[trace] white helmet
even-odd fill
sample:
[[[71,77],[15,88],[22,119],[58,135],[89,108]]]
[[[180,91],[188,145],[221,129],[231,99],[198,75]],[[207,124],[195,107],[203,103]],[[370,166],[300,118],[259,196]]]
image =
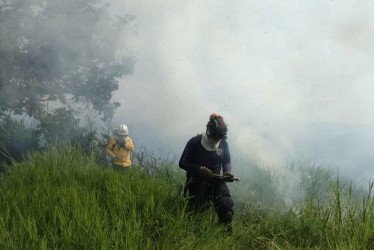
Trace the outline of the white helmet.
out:
[[[128,127],[124,124],[120,125],[116,132],[118,135],[127,136],[129,133]]]

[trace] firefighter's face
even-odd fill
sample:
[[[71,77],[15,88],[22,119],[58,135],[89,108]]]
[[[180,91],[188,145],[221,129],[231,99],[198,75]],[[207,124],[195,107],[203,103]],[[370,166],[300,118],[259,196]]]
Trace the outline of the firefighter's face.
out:
[[[226,135],[219,133],[212,133],[208,128],[207,134],[210,140],[211,140],[215,142],[217,142],[223,139],[226,139]]]

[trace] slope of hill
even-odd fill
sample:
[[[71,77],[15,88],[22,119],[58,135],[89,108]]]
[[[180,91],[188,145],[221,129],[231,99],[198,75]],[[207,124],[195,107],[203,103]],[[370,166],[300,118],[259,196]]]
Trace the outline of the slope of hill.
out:
[[[249,187],[231,186],[237,205],[232,235],[227,235],[225,229],[217,226],[215,213],[212,209],[200,214],[186,210],[186,199],[181,196],[184,178],[183,174],[175,165],[171,164],[149,175],[147,171],[142,170],[148,166],[139,166],[131,170],[119,172],[97,165],[93,155],[86,156],[78,149],[68,146],[50,150],[45,153],[35,153],[23,162],[14,164],[8,168],[6,173],[0,175],[0,191],[2,195],[0,202],[0,249],[175,249],[295,249],[299,248],[332,249],[342,248],[355,249],[371,249],[374,244],[374,203],[371,193],[362,194],[362,198],[354,198],[352,187],[338,179],[333,183],[327,180],[331,185],[327,198],[323,203],[316,197],[311,197],[293,207],[287,206],[274,196],[267,196],[267,204]],[[264,169],[265,173],[258,173],[257,191],[261,190],[266,184],[275,180],[276,176],[268,173]]]

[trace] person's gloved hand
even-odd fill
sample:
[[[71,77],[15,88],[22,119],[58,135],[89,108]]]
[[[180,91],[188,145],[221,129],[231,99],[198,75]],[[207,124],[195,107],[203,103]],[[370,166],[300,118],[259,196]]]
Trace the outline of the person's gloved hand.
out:
[[[129,139],[128,135],[125,135],[121,136],[118,140],[118,141],[120,148],[125,148],[128,140]]]
[[[201,177],[202,177],[209,180],[210,178],[211,180],[214,176],[213,172],[208,168],[204,166],[201,166],[199,172]]]
[[[120,148],[125,148],[126,144],[126,141],[124,140],[120,140],[118,143]]]
[[[229,172],[227,172],[223,174],[223,180],[226,182],[233,182],[234,180],[233,181],[234,176]]]
[[[108,156],[112,159],[110,160],[114,160],[113,161],[117,159],[117,156],[115,154],[111,154]]]

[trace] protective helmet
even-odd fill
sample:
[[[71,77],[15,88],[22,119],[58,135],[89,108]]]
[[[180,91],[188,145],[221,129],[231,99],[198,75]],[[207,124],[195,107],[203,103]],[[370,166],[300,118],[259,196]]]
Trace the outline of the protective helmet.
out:
[[[129,133],[128,127],[124,124],[123,124],[119,126],[116,132],[118,135],[127,136]]]
[[[215,140],[218,140],[226,138],[227,130],[228,132],[227,125],[224,120],[223,117],[215,113],[214,113],[210,115],[210,119],[208,123],[207,124],[207,133],[208,137],[210,137]]]

